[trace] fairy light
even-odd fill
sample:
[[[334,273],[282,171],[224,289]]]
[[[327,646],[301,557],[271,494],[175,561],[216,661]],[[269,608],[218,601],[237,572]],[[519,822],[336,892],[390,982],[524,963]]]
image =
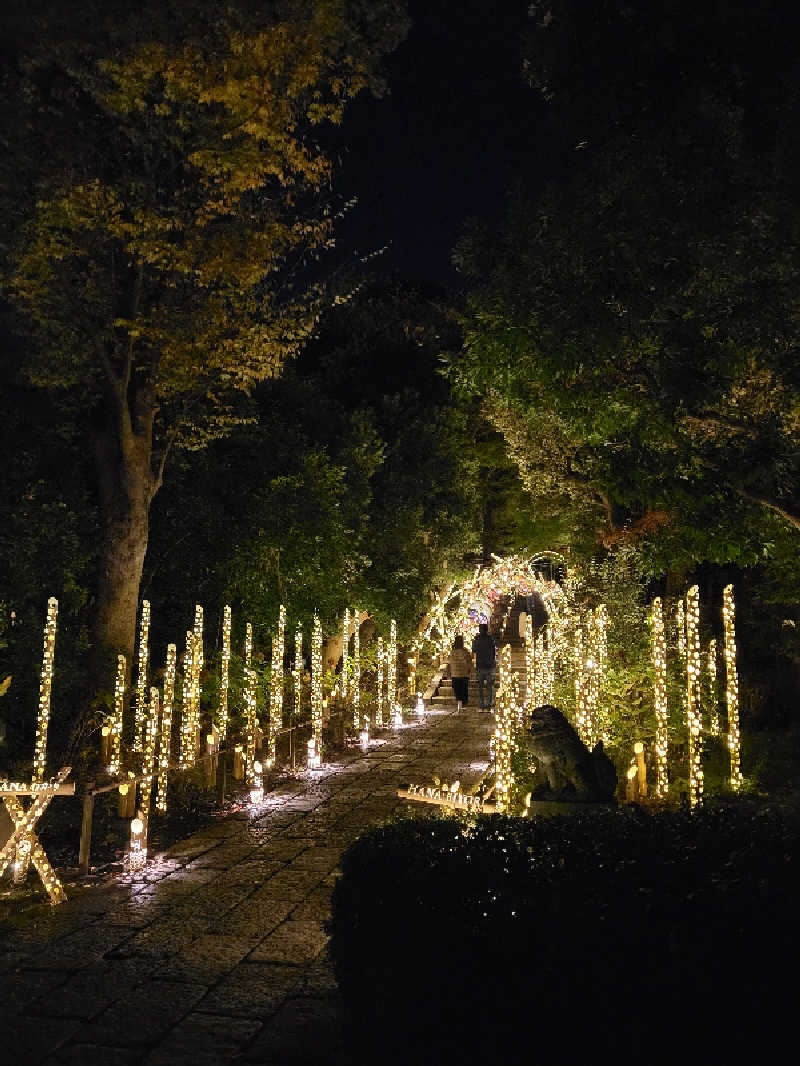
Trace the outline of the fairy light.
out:
[[[591,724],[589,720],[586,697],[586,681],[583,631],[576,617],[573,639],[574,669],[575,728],[584,744],[590,744]]]
[[[246,622],[246,631],[244,653],[245,666],[249,669],[252,665],[253,637],[253,627],[251,622]]]
[[[255,772],[258,721],[257,716],[257,676],[255,671],[247,665],[244,669],[244,696],[246,728],[245,763],[245,777],[246,783],[251,789],[255,787],[256,770]]]
[[[387,688],[386,693],[387,709],[391,712],[396,702],[396,692],[397,688],[396,677],[397,651],[397,628],[396,621],[392,619],[390,625],[390,634],[388,647],[386,653]]]
[[[304,665],[303,658],[303,632],[301,627],[297,627],[295,634],[295,655],[293,676],[294,686],[294,714],[295,722],[299,721],[301,710],[302,684],[303,669]]]
[[[121,744],[126,676],[126,659],[124,655],[119,655],[117,661],[117,668],[114,691],[113,713],[110,724],[109,753],[107,772],[112,777],[117,777],[120,771],[121,755]]]
[[[142,752],[144,745],[147,716],[147,679],[149,650],[150,604],[149,600],[142,600],[138,652],[138,667],[135,703],[134,736],[134,751]]]
[[[167,648],[161,716],[161,723],[158,758],[159,770],[156,806],[157,810],[163,813],[167,811],[167,793],[169,762],[171,751],[171,738],[176,672],[176,648],[175,644],[169,644]]]
[[[668,790],[668,717],[666,644],[662,600],[657,597],[653,600],[651,612],[651,654],[654,677],[653,699],[655,715],[656,795],[661,798],[666,797]]]
[[[498,687],[496,702],[497,710],[495,718],[494,748],[496,809],[498,813],[505,813],[509,810],[511,789],[513,781],[511,765],[513,714],[513,696],[510,646],[507,644],[502,647],[499,660]]]
[[[322,630],[319,618],[315,612],[313,620],[311,651],[311,704],[312,734],[315,744],[315,754],[321,757],[322,749],[323,705],[322,670]]]
[[[58,607],[58,601],[53,597],[49,597],[47,605],[47,610],[43,641],[43,655],[40,685],[39,704],[33,765],[33,782],[42,782],[45,774],[48,729],[50,713]]]
[[[187,630],[185,649],[183,659],[182,700],[181,712],[179,766],[183,770],[188,769],[193,763],[192,733],[193,729],[193,670],[192,661],[194,653],[194,634],[192,630]]]
[[[218,714],[220,739],[223,743],[227,737],[228,723],[229,668],[231,653],[231,640],[232,610],[229,605],[225,605],[223,615],[221,673],[219,699],[219,710]]]
[[[588,681],[587,690],[587,714],[590,732],[589,746],[593,747],[598,739],[608,740],[608,729],[609,725],[602,700],[606,680],[608,615],[605,605],[600,603],[591,614],[587,631],[589,642],[586,667]]]
[[[384,690],[384,673],[385,653],[383,637],[378,636],[377,641],[376,664],[376,702],[375,721],[376,727],[383,724]]]
[[[408,698],[412,699],[416,691],[416,666],[417,664],[416,655],[412,655],[407,658],[408,672],[407,688]]]
[[[741,768],[741,744],[739,718],[738,678],[735,627],[735,606],[733,585],[729,584],[723,591],[724,654],[726,673],[726,688],[725,693],[728,724],[728,744],[730,755],[730,786],[735,791],[739,791],[744,783]]]
[[[535,640],[533,633],[531,614],[526,614],[525,622],[524,641],[525,685],[526,699],[531,710],[538,706],[537,699]]]
[[[137,816],[131,820],[130,827],[130,847],[127,865],[129,870],[134,871],[141,869],[144,865],[146,861],[146,847],[142,848],[142,836],[145,826],[143,819]]]
[[[286,610],[282,603],[279,607],[277,631],[272,640],[272,650],[270,680],[270,707],[268,731],[267,762],[269,766],[274,765],[276,737],[282,725],[283,701],[283,662],[285,638]]]
[[[345,608],[342,631],[342,663],[340,679],[342,700],[346,702],[348,697],[349,681],[349,643],[351,623],[349,608]]]
[[[703,792],[702,745],[702,725],[700,692],[701,670],[701,658],[699,634],[699,588],[696,584],[687,591],[685,611],[686,634],[685,638],[686,658],[687,696],[686,703],[687,719],[689,795],[690,806],[694,807],[702,800]]]
[[[140,805],[138,819],[142,824],[136,836],[138,840],[134,841],[134,828],[132,822],[131,850],[128,866],[141,867],[146,863],[151,797],[155,761],[156,741],[158,730],[160,698],[158,688],[152,687],[150,691],[149,709],[145,724],[143,771],[145,775],[140,784]],[[138,843],[134,859],[134,843]]]
[[[717,642],[713,637],[709,642],[706,655],[706,671],[709,711],[709,733],[714,736],[719,736],[721,732],[721,727],[719,711],[719,695],[717,669]]]
[[[354,626],[353,639],[352,678],[351,694],[353,713],[353,727],[357,730],[360,724],[360,694],[361,672],[360,649],[360,628],[357,621]]]
[[[193,655],[191,660],[192,666],[192,677],[191,681],[192,697],[192,763],[196,760],[200,742],[201,676],[204,664],[203,625],[203,607],[197,603],[195,610]]]
[[[263,802],[264,793],[263,784],[263,767],[260,761],[254,759],[253,766],[252,784],[250,791],[250,799],[252,804],[257,805]]]

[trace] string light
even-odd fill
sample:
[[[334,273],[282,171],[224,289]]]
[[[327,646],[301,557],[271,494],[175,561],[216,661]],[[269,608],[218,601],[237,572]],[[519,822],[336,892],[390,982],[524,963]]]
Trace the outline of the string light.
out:
[[[54,597],[49,597],[47,605],[47,610],[43,641],[43,653],[34,758],[33,763],[33,781],[38,782],[43,781],[46,768],[46,759],[47,741],[54,667],[54,655],[57,624],[58,602]]]
[[[507,644],[502,647],[499,659],[498,686],[496,701],[495,731],[494,736],[495,781],[496,809],[498,813],[505,813],[509,811],[511,790],[513,782],[511,763],[513,717],[513,696],[510,646]]]
[[[200,716],[201,694],[201,676],[204,663],[203,624],[203,607],[197,604],[195,610],[193,653],[191,661],[192,669],[191,695],[192,699],[192,762],[195,762],[200,746]]]
[[[653,694],[656,730],[655,737],[656,772],[656,795],[661,798],[666,797],[668,790],[668,719],[666,641],[662,602],[658,597],[653,600],[651,615],[651,652],[654,675],[654,689]]]
[[[117,669],[115,681],[113,711],[110,727],[109,759],[107,769],[111,778],[119,775],[121,763],[121,744],[126,676],[126,659],[124,655],[119,655],[117,661]]]
[[[416,689],[416,655],[412,654],[407,660],[408,669],[407,692],[409,699],[413,699]]]
[[[275,747],[277,735],[282,725],[283,701],[283,662],[285,638],[286,610],[282,603],[279,608],[277,632],[272,639],[272,652],[270,678],[270,708],[268,732],[267,765],[272,766],[275,760]]]
[[[147,716],[147,674],[149,651],[150,605],[149,600],[142,600],[138,653],[138,667],[135,703],[134,736],[134,750],[139,752],[143,750]]]
[[[152,785],[155,766],[156,741],[158,730],[160,699],[158,689],[153,686],[150,690],[149,712],[145,723],[143,772],[145,776],[140,783],[140,803],[139,816],[131,825],[131,844],[129,862],[129,867],[140,868],[146,863]],[[137,820],[140,824],[136,832],[133,825]]]
[[[592,729],[587,707],[584,644],[583,632],[577,615],[573,638],[574,656],[574,687],[575,709],[575,723],[576,729],[582,741],[589,747]]]
[[[228,724],[229,667],[231,654],[231,642],[232,610],[229,605],[225,605],[223,614],[221,672],[219,700],[219,711],[218,715],[220,740],[224,742],[227,736]]]
[[[703,799],[702,738],[701,701],[700,696],[701,672],[701,659],[699,633],[699,587],[695,584],[687,591],[685,613],[686,634],[685,638],[687,685],[687,698],[686,702],[687,718],[689,789],[689,798],[690,806],[695,807]]]
[[[728,725],[728,743],[730,755],[730,784],[733,791],[739,791],[744,783],[741,768],[741,744],[739,718],[738,675],[736,659],[735,614],[734,587],[730,583],[723,591],[723,616],[725,648],[724,655],[726,670],[726,702]]]
[[[323,705],[322,667],[322,630],[320,620],[315,612],[313,619],[313,624],[311,650],[311,702],[312,734],[315,744],[315,754],[321,757],[322,749]]]
[[[527,613],[525,618],[524,645],[525,677],[525,688],[529,709],[532,710],[540,705],[537,701],[536,660],[536,650],[531,615]]]
[[[187,769],[192,765],[193,757],[191,738],[192,734],[193,711],[192,707],[193,693],[193,673],[192,660],[194,652],[194,633],[187,629],[185,649],[183,659],[182,700],[180,730],[180,741],[179,766],[181,770]]]
[[[294,714],[295,722],[299,721],[301,712],[302,682],[303,669],[304,665],[302,648],[303,644],[303,636],[302,627],[297,627],[295,634],[295,656],[293,677],[294,685]]]
[[[717,641],[713,638],[709,640],[706,658],[707,671],[706,671],[708,691],[709,713],[709,732],[714,736],[719,736],[721,732],[721,727],[719,711],[719,697],[717,671]]]
[[[257,716],[257,680],[256,671],[247,665],[244,669],[244,697],[246,724],[245,775],[246,783],[251,789],[255,787],[256,770],[255,769],[257,744],[258,721]]]
[[[175,644],[168,644],[164,678],[160,736],[158,760],[159,764],[159,770],[156,809],[163,813],[167,811],[167,796],[168,774],[171,746],[172,717],[173,709],[176,672],[176,648]]]
[[[387,690],[386,694],[387,706],[390,712],[396,702],[396,689],[397,639],[397,628],[396,621],[392,619],[390,625],[390,636],[387,651],[387,661],[386,665],[387,675]]]
[[[351,691],[353,714],[353,728],[357,731],[360,725],[360,695],[361,673],[360,648],[360,627],[356,618],[354,626],[353,641],[352,676],[352,686]]]
[[[379,636],[377,640],[376,665],[376,679],[377,699],[375,717],[376,727],[383,725],[384,687],[384,668],[385,654],[383,637]]]
[[[344,613],[342,633],[342,663],[340,679],[341,683],[341,696],[343,701],[346,702],[348,697],[349,677],[349,646],[350,628],[351,624],[349,608],[346,608]]]

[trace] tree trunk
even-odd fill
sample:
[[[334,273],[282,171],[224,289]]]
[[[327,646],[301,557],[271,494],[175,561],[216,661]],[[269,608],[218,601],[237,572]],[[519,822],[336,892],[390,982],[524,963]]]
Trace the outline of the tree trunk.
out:
[[[96,723],[95,718],[111,709],[118,654],[125,654],[130,682],[135,646],[140,584],[148,541],[150,505],[160,483],[160,477],[153,474],[152,415],[134,424],[125,409],[120,418],[111,418],[94,436],[98,492],[103,528],[103,534],[97,578],[97,591],[87,683],[87,701],[75,725],[69,746],[70,754],[77,751],[84,736]]]

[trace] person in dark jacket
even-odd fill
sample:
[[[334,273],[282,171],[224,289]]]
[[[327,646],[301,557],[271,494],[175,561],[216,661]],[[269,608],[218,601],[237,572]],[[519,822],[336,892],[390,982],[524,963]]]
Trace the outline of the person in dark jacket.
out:
[[[487,623],[480,623],[478,633],[474,638],[472,644],[472,650],[475,657],[475,663],[478,686],[479,705],[481,710],[494,709],[494,688],[496,661],[496,646],[493,638],[489,635]]]
[[[459,634],[455,636],[453,648],[449,657],[449,665],[454,695],[459,704],[459,709],[468,703],[469,679],[472,668],[472,659],[470,654],[464,647],[463,635]]]

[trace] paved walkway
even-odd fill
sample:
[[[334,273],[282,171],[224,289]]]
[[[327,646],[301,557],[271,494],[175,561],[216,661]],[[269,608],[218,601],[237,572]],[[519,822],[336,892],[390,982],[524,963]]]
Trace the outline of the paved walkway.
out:
[[[178,843],[137,878],[87,890],[51,912],[33,930],[0,939],[0,1033],[10,1062],[22,1066],[87,1063],[96,1066],[126,1064],[207,1066],[232,1060],[273,1065],[344,1066],[349,1061],[341,1045],[336,987],[326,952],[325,923],[340,854],[363,830],[396,813],[427,808],[397,800],[396,789],[410,781],[430,784],[434,775],[469,786],[485,769],[493,716],[468,709],[458,714],[447,704],[395,733],[388,731],[364,753],[355,749],[321,771],[286,783],[255,812],[228,818]]]

